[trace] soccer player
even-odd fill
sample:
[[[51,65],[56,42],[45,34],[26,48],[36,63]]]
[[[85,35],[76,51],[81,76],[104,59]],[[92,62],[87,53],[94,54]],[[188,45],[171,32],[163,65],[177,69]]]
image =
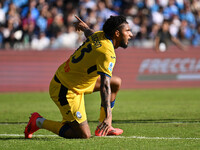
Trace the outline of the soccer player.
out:
[[[112,76],[110,80],[111,94],[111,109],[113,108],[115,103],[115,99],[120,88],[121,84],[121,78],[116,76]],[[79,17],[75,16],[79,21],[79,22],[74,23],[74,25],[77,31],[88,31],[84,29],[89,29],[88,25],[82,21]],[[112,125],[107,135],[119,135],[123,133],[123,130],[122,129],[114,128],[113,129]],[[96,82],[93,92],[100,91],[100,86],[101,84],[100,77],[99,77]],[[105,112],[103,107],[102,105],[100,111],[100,115],[99,122],[101,123],[105,118]],[[85,32],[86,39],[90,34],[93,34],[93,31],[91,30],[89,30],[89,33]],[[97,129],[95,133],[96,136],[100,135],[98,133],[98,126]]]
[[[116,60],[115,50],[119,47],[127,48],[128,44],[128,41],[133,35],[127,22],[125,17],[121,16],[112,16],[107,19],[103,26],[103,31],[94,32],[78,17],[79,22],[76,26],[77,30],[82,30],[87,38],[87,40],[71,55],[69,59],[59,66],[50,84],[49,91],[51,97],[60,110],[63,118],[62,122],[53,121],[45,119],[36,112],[32,114],[24,132],[25,134],[25,138],[31,138],[33,133],[40,129],[45,129],[65,138],[90,138],[91,134],[86,115],[84,100],[84,94],[91,93],[95,91],[100,91],[101,98],[100,123],[97,127],[95,134],[97,136],[101,136],[112,135],[112,133],[119,129],[115,129],[111,126],[112,118],[112,113],[111,108],[114,103],[114,100],[119,89],[116,85],[122,84],[120,79],[116,77],[112,78],[112,73]]]

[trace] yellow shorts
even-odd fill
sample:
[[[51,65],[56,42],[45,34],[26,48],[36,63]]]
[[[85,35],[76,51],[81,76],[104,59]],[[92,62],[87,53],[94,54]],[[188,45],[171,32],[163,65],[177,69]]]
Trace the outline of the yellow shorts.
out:
[[[65,87],[60,83],[53,78],[51,81],[49,89],[49,92],[52,99],[58,107],[61,113],[63,118],[62,123],[71,122],[75,121],[76,120],[79,124],[87,120],[85,108],[84,99],[84,94],[78,94],[69,89]]]

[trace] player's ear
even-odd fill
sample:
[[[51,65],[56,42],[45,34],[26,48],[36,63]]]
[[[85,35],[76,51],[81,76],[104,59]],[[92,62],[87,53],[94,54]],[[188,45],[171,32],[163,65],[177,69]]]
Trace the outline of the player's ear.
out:
[[[120,33],[119,30],[116,30],[115,32],[115,36],[118,37],[120,37]]]

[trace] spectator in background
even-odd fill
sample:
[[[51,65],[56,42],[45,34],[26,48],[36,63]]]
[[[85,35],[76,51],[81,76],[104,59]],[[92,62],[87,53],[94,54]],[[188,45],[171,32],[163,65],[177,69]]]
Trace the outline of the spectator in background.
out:
[[[178,15],[179,13],[178,7],[175,5],[175,0],[169,0],[168,6],[164,8],[163,15],[164,13],[164,18],[169,20],[170,18],[171,20],[174,15]]]
[[[55,5],[58,11],[58,13],[63,14],[63,0],[57,0],[53,3],[56,3],[53,5]]]
[[[5,13],[7,13],[9,8],[9,4],[12,2],[8,0],[4,0],[2,1],[1,1],[3,5],[3,9]]]
[[[200,46],[200,23],[197,28],[197,32],[195,32],[195,33],[192,40],[192,44],[195,46]]]
[[[32,17],[31,12],[30,10],[27,14],[26,18],[25,16],[24,19],[22,21],[22,32],[23,30],[22,40],[24,47],[25,48],[29,48],[30,46],[30,44],[34,36],[37,36],[38,31],[37,30],[35,21],[36,20]]]
[[[47,8],[48,10],[49,6],[48,8],[48,3],[44,2],[47,0],[38,0],[38,3],[36,7],[40,13],[42,10],[42,9]]]
[[[57,8],[55,7],[50,7],[49,9],[49,13],[47,13],[47,32],[49,37],[51,37],[51,33],[50,33],[49,29],[53,22],[55,17],[56,16],[58,12],[57,13]]]
[[[147,30],[147,28],[145,24],[143,24],[140,26],[140,30],[137,34],[135,38],[137,40],[141,41],[141,42],[147,39],[148,35]]]
[[[134,16],[133,19],[133,25],[131,27],[132,30],[134,35],[137,35],[140,30],[140,24],[141,20],[139,16]]]
[[[64,16],[64,22],[66,26],[67,26],[74,22],[76,20],[74,18],[76,17],[74,17],[77,13],[77,9],[74,7],[73,7],[69,10],[71,11],[68,11],[67,15]]]
[[[9,49],[13,48],[15,40],[14,37],[14,29],[12,20],[7,20],[5,28],[3,29],[4,43],[4,47],[5,49]]]
[[[187,20],[182,20],[181,23],[181,25],[179,29],[178,38],[182,41],[188,44],[191,44],[191,41],[193,36],[193,32],[192,27],[191,29]]]
[[[198,10],[196,16],[197,25],[198,24],[200,24],[200,10]]]
[[[152,21],[153,23],[158,25],[162,25],[163,21],[164,21],[163,8],[164,7],[159,7],[158,11],[153,11],[152,14]]]
[[[103,21],[104,21],[110,17],[112,15],[113,16],[117,15],[117,13],[107,8],[106,9],[106,5],[104,1],[103,0],[99,0],[101,1],[98,1],[97,6],[97,15],[103,19]]]
[[[122,7],[123,1],[119,0],[114,0],[113,3],[112,7],[113,11],[119,13],[120,14],[122,10]]]
[[[190,7],[193,14],[195,14],[199,11],[197,10],[200,10],[200,1],[198,0],[191,0],[191,4]]]
[[[33,38],[37,37],[38,34],[35,28],[35,23],[33,22],[28,23],[30,24],[25,25],[23,29],[24,29],[24,31],[22,36],[22,40],[24,44],[24,48],[30,48],[30,45],[33,39]]]
[[[149,8],[152,13],[157,12],[158,12],[160,7],[164,8],[160,5],[160,1],[159,0],[155,0],[155,1],[151,6],[150,8]]]
[[[21,24],[21,19],[19,14],[18,14],[16,6],[15,7],[14,3],[10,3],[9,5],[9,9],[7,15],[6,16],[7,20],[9,20],[13,25],[14,30],[18,28]]]
[[[7,10],[6,17],[6,21],[4,25],[3,23],[4,27],[2,33],[3,31],[3,39],[4,37],[3,41],[4,47],[6,49],[10,49],[14,48],[14,45],[16,41],[14,34],[17,29],[18,29],[20,25],[21,27],[21,19],[19,14],[18,14],[16,6],[15,7],[14,3],[10,2],[11,3],[6,3]]]
[[[155,40],[155,38],[157,35],[160,28],[161,27],[157,24],[153,24],[152,27],[151,32],[149,34],[149,38]]]
[[[69,25],[66,32],[58,32],[57,38],[54,40],[51,46],[53,49],[60,48],[69,48],[73,49],[74,48],[78,48],[78,44],[79,46],[78,42],[77,44],[79,37],[75,30],[75,28],[72,24],[70,25]]]
[[[47,18],[46,20],[47,16],[47,11],[44,9],[42,9],[40,13],[40,15],[36,21],[36,25],[37,25],[40,31],[41,32],[45,32],[47,29]]]
[[[5,23],[6,19],[6,14],[4,10],[3,9],[3,4],[4,3],[0,2],[0,24],[3,25]]]
[[[182,10],[184,7],[184,0],[176,0],[176,4],[179,10]]]
[[[183,50],[185,49],[183,45],[176,37],[172,36],[169,32],[169,21],[167,20],[165,20],[162,25],[162,26],[157,35],[155,39],[155,48],[156,52],[162,52],[166,51],[168,47],[171,43],[171,41],[178,47]]]
[[[55,38],[59,36],[58,35],[61,31],[64,26],[63,19],[63,15],[58,13],[54,18],[52,24],[51,23],[48,29],[48,33],[49,31],[50,37],[51,37]]]
[[[163,8],[167,7],[167,6],[169,2],[169,0],[159,0],[159,5],[163,7]]]
[[[0,27],[0,49],[3,48],[3,32],[2,34],[3,28],[1,24]]]
[[[85,8],[87,11],[87,9],[91,9],[96,10],[97,8],[96,9],[97,6],[95,2],[96,1],[90,0],[82,0],[82,2],[81,0],[79,4],[83,7],[81,8]]]
[[[186,20],[191,28],[195,28],[196,26],[196,21],[194,16],[192,12],[191,11],[190,7],[190,3],[186,3],[186,4],[183,10],[180,15],[180,19],[182,20]]]
[[[19,8],[28,3],[28,0],[12,0],[12,2],[13,2],[15,6]]]
[[[39,12],[37,8],[36,9],[37,1],[35,0],[30,0],[28,4],[28,6],[24,7],[22,10],[21,15],[23,19],[25,16],[28,16],[26,15],[30,12],[31,13],[31,17],[35,20],[39,17]]]
[[[76,9],[73,3],[71,2],[67,2],[65,6],[65,10],[68,10],[64,12],[64,24],[67,26],[73,22],[74,20],[74,16],[73,15],[77,13],[76,10]]]
[[[171,25],[170,23],[169,31],[172,36],[176,37],[179,35],[177,35],[179,31],[179,29],[181,25],[181,21],[180,21],[178,16],[176,15],[175,14],[172,18]]]
[[[86,11],[86,13],[84,17],[84,19],[89,26],[90,26],[96,23],[97,21],[97,17],[96,19],[97,13],[96,15],[96,10],[88,8]]]
[[[134,42],[135,40],[134,45],[134,46],[148,48],[148,47],[152,47],[154,45],[150,44],[153,42],[150,41],[147,27],[145,24],[143,24],[140,26],[140,30],[135,37]]]
[[[32,39],[31,44],[31,48],[37,50],[41,51],[42,50],[48,48],[50,44],[50,42],[49,38],[47,38],[44,32],[40,32],[39,34],[39,38],[36,38],[36,37]]]
[[[175,37],[179,38],[188,44],[195,43],[194,41],[198,28],[199,23],[200,24],[200,0],[137,0],[133,1],[125,0],[65,0],[0,0],[0,14],[1,36],[2,46],[7,45],[4,47],[14,47],[8,44],[15,44],[16,41],[15,32],[22,30],[22,38],[18,37],[17,42],[21,41],[25,48],[27,48],[34,36],[39,37],[39,32],[45,32],[46,36],[53,42],[58,37],[58,33],[63,32],[67,34],[68,29],[74,21],[74,15],[78,15],[95,31],[102,30],[102,26],[105,20],[112,15],[120,14],[126,16],[132,30],[137,37],[136,39],[132,41],[131,45],[137,44],[142,34],[142,41],[150,41],[149,37],[154,38],[164,19],[170,19],[171,23],[169,29],[170,34]],[[145,34],[141,33],[144,29],[143,25],[147,26]],[[82,37],[79,33],[79,38],[74,43],[78,43]],[[34,35],[31,31],[27,32],[30,24],[30,29],[34,31]],[[139,45],[143,47],[143,44]]]

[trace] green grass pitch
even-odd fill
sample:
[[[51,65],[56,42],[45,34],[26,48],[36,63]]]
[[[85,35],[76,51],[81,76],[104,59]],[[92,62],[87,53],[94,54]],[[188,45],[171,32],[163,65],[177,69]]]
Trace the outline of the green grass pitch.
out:
[[[200,88],[188,88],[186,89],[170,89],[148,90],[123,90],[119,92],[113,112],[113,127],[123,128],[124,132],[121,136],[107,137],[93,137],[90,139],[67,139],[61,138],[46,130],[40,130],[35,133],[33,139],[24,139],[23,132],[31,112],[38,112],[43,116],[48,119],[60,121],[62,119],[58,109],[49,96],[48,93],[43,92],[37,93],[4,93],[0,94],[0,150],[8,150],[12,149],[17,150],[23,149],[24,150],[43,150],[47,149],[50,150],[70,149],[78,150],[80,149],[91,150],[95,149],[100,150],[113,150],[133,150],[142,149],[147,150],[164,149],[169,150],[200,149]],[[85,96],[86,110],[89,123],[92,134],[94,135],[94,131],[98,123],[99,110],[100,106],[100,97],[98,92]]]

